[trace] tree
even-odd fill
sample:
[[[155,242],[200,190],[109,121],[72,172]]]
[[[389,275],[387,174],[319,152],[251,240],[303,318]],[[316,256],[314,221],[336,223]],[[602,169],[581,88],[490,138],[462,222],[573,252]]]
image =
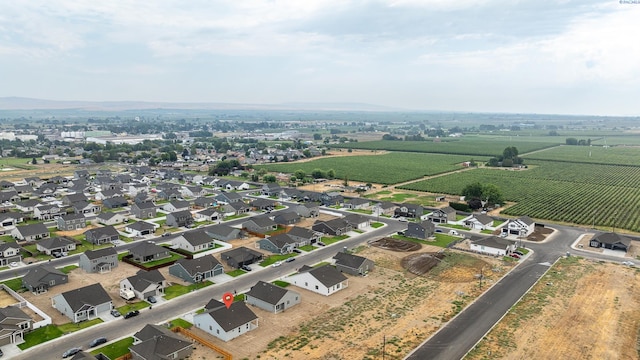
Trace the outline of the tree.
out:
[[[502,204],[503,200],[503,196],[500,190],[496,185],[490,183],[483,186],[482,193],[482,200],[487,204]]]
[[[506,159],[512,159],[514,162],[515,163],[518,156],[518,151],[516,147],[510,146],[512,147],[508,147],[503,150],[503,158]]]
[[[326,176],[330,179],[334,179],[336,177],[336,173],[334,169],[331,169],[327,171]]]
[[[324,178],[325,177],[325,173],[320,169],[314,169],[311,174],[314,179]]]
[[[465,196],[469,207],[475,210],[488,204],[502,204],[503,200],[503,197],[501,192],[497,186],[493,184],[482,184],[479,182],[475,182],[465,187],[462,192],[462,195]]]
[[[263,182],[268,183],[275,183],[277,181],[275,175],[268,174],[263,176]]]
[[[313,135],[313,139],[316,140],[322,140],[322,135],[319,133],[314,133]]]
[[[480,182],[476,182],[468,185],[463,189],[461,194],[467,198],[467,200],[472,199],[474,198],[479,199],[482,197],[483,193],[483,186]]]
[[[306,176],[306,174],[304,170],[296,170],[294,173],[295,177],[300,180],[303,180]]]
[[[33,165],[37,164],[37,159],[34,157],[33,156],[31,163],[31,164],[35,164]]]

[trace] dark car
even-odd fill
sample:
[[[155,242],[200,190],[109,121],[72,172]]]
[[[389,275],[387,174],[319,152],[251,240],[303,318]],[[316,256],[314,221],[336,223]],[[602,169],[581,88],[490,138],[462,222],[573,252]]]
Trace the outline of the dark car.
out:
[[[436,229],[435,232],[438,233],[442,233],[444,232],[440,229]]]
[[[134,310],[129,312],[124,315],[124,319],[126,319],[140,315],[138,310]]]
[[[520,256],[524,256],[524,253],[519,251],[514,251],[513,253],[518,255]]]
[[[516,259],[520,259],[520,256],[516,254],[513,253],[508,256],[515,258]]]
[[[293,249],[293,252],[296,253],[300,254],[303,252],[301,250],[297,249]]]
[[[157,299],[153,296],[149,296],[147,299],[148,302],[153,304],[157,303]]]
[[[95,347],[99,345],[103,344],[107,342],[107,338],[105,337],[99,337],[93,340],[89,343],[89,347]]]
[[[62,357],[65,358],[70,357],[76,354],[81,351],[82,351],[82,349],[75,347],[69,349],[62,354]]]
[[[110,311],[110,314],[115,317],[120,317],[121,315],[121,314],[118,310],[114,309]]]
[[[244,265],[240,268],[243,270],[249,272],[253,270],[248,266],[248,265]]]
[[[319,246],[324,246],[322,247],[327,246],[325,244],[321,242],[320,242],[315,243]]]
[[[290,257],[285,260],[287,262],[291,262],[295,261],[295,257]]]

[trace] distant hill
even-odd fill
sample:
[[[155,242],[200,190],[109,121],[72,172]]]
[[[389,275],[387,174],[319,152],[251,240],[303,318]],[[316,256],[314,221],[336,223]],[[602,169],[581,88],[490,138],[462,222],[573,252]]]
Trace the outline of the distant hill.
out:
[[[207,110],[220,109],[251,110],[296,110],[357,111],[392,111],[403,110],[389,107],[358,103],[295,103],[273,104],[244,104],[222,103],[190,103],[127,101],[63,101],[16,97],[0,97],[0,110],[77,110],[100,111],[113,111],[163,109]]]

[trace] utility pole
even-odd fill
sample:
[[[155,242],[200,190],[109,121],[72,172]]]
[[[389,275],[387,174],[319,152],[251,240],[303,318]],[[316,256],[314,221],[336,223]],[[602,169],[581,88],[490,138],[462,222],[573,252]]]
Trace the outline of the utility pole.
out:
[[[383,335],[383,339],[382,354],[382,360],[386,359],[385,358],[385,351],[386,339],[386,335]]]

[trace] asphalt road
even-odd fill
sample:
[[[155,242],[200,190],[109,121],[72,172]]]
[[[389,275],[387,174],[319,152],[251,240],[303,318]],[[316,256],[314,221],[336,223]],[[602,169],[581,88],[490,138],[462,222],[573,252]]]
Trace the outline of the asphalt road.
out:
[[[240,293],[247,290],[259,280],[270,281],[294,273],[296,269],[305,264],[310,265],[320,262],[332,257],[345,246],[351,248],[363,243],[377,239],[405,228],[406,224],[393,220],[379,219],[388,225],[362,234],[298,256],[294,262],[284,263],[278,267],[268,267],[250,272],[236,278],[230,282],[210,286],[193,292],[141,311],[139,316],[130,319],[118,318],[93,327],[66,335],[54,341],[50,341],[27,350],[11,359],[48,359],[61,356],[64,351],[72,347],[80,347],[86,350],[90,341],[102,335],[111,341],[130,336],[141,329],[146,324],[154,324],[166,322],[201,308],[212,298],[221,299],[224,293],[236,291]],[[72,261],[71,257],[63,259],[56,259]],[[57,262],[55,266],[62,266]]]

